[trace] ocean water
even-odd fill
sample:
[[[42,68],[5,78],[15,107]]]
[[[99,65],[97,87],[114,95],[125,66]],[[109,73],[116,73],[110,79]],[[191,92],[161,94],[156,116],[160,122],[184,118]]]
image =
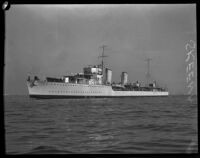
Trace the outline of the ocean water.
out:
[[[4,97],[5,138],[6,150],[6,154],[63,154],[84,153],[88,154],[97,153],[101,154],[114,153],[131,153],[135,154],[154,153],[198,153],[197,122],[197,97],[192,101],[188,101],[186,96],[152,97],[118,98],[107,98],[77,99],[34,99],[27,96],[8,96]]]

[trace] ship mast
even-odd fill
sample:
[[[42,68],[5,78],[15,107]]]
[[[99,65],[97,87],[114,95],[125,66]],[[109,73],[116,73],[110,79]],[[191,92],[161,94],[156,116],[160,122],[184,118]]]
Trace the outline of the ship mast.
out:
[[[144,61],[147,61],[147,73],[146,74],[147,84],[149,84],[150,76],[151,78],[150,71],[150,61],[153,59],[150,58],[148,58]]]
[[[104,50],[106,46],[107,48],[107,45],[103,45],[99,47],[102,48],[102,55],[98,57],[101,58],[102,58],[101,67],[102,65],[102,73],[103,75],[103,71],[104,65],[103,58],[107,57],[109,57],[104,55]]]

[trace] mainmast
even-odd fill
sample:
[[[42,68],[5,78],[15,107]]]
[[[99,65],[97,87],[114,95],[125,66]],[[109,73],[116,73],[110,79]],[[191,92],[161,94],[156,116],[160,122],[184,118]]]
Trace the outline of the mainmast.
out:
[[[149,84],[150,76],[151,78],[150,71],[150,61],[153,59],[150,58],[148,58],[144,61],[147,61],[147,73],[146,74],[147,84]]]

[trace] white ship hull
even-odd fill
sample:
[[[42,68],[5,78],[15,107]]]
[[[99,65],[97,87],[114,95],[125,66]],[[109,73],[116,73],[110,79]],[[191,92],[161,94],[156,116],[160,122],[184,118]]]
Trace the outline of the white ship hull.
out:
[[[33,86],[31,82],[27,82],[28,89],[30,98],[31,97],[40,98],[59,98],[86,97],[130,97],[149,96],[168,96],[170,92],[164,91],[114,91],[111,86],[101,85],[97,85],[79,84],[65,83],[51,82],[39,81],[35,81],[34,85]]]

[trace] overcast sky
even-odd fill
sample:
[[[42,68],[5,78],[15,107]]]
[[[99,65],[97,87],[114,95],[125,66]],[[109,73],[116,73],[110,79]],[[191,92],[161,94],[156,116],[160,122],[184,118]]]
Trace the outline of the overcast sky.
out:
[[[143,83],[145,82],[145,74],[147,70],[147,66],[145,62],[145,58],[152,58],[150,68],[152,79],[157,80],[158,84],[162,86],[167,86],[171,94],[183,94],[187,93],[186,70],[187,63],[185,62],[187,52],[184,46],[191,40],[196,41],[196,4],[160,4],[146,5],[142,4],[130,5],[120,4],[122,5],[12,5],[10,9],[6,11],[5,54],[5,94],[28,94],[26,83],[28,73],[35,74],[42,77],[48,76],[57,77],[64,75],[71,72],[82,72],[82,68],[90,64],[101,64],[97,57],[103,51],[98,47],[104,44],[109,46],[105,53],[109,57],[105,59],[105,63],[113,72],[113,81],[118,82],[122,71],[128,72],[128,76],[129,81],[134,82],[138,80]]]

